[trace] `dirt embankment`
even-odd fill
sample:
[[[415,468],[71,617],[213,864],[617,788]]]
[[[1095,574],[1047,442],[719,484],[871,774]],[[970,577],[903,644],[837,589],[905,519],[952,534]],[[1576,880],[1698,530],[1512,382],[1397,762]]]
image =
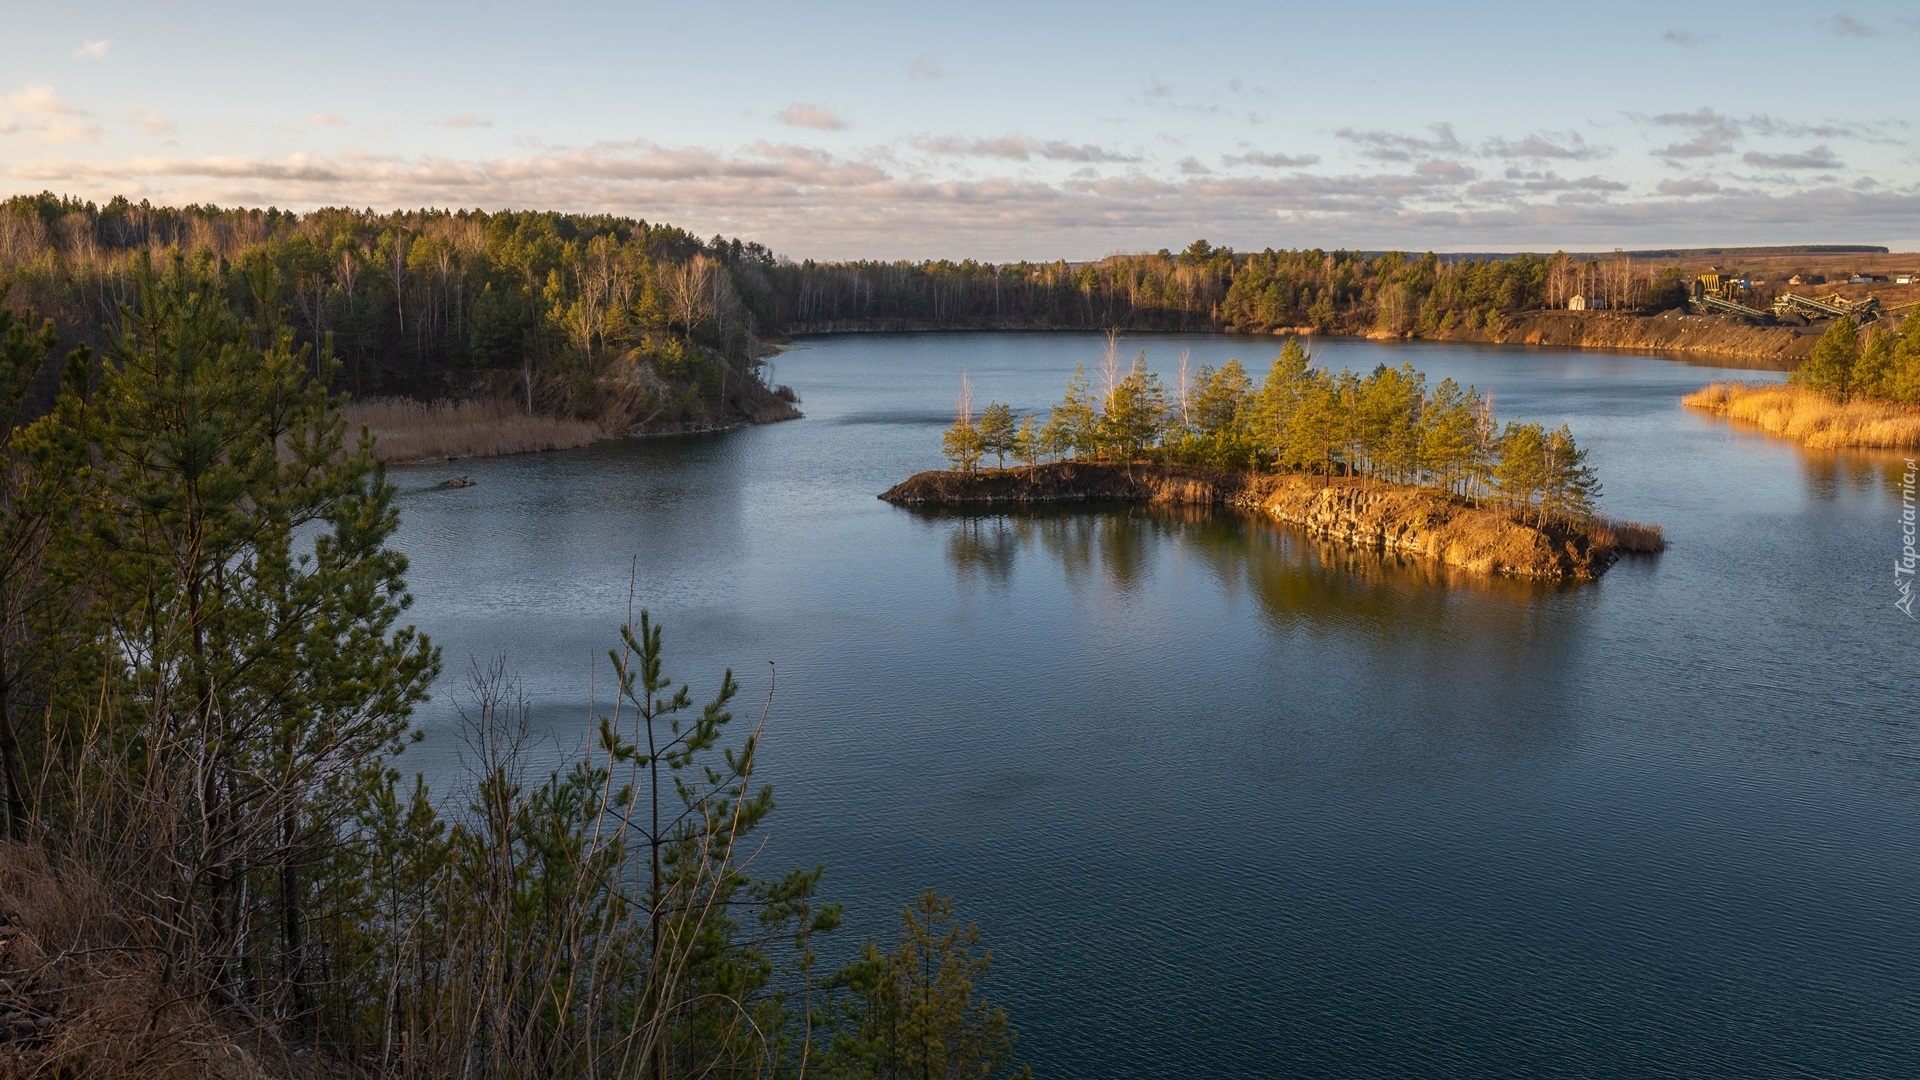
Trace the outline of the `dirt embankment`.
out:
[[[1496,329],[1458,328],[1431,335],[1436,339],[1504,344],[1662,352],[1722,362],[1729,366],[1771,370],[1792,370],[1807,358],[1819,336],[1788,326],[1756,326],[1728,318],[1671,311],[1650,317],[1610,312],[1542,311],[1506,316]]]
[[[1504,510],[1477,506],[1429,489],[1358,479],[1322,479],[1290,474],[1226,473],[1180,466],[1123,466],[1078,462],[971,473],[923,471],[878,497],[895,505],[957,507],[1110,501],[1168,505],[1224,505],[1242,508],[1304,529],[1308,533],[1360,547],[1425,557],[1477,573],[1547,581],[1593,580],[1606,570],[1622,550],[1659,548],[1657,529],[1628,535],[1623,527],[1602,521],[1586,525],[1551,522],[1542,527],[1518,521]]]

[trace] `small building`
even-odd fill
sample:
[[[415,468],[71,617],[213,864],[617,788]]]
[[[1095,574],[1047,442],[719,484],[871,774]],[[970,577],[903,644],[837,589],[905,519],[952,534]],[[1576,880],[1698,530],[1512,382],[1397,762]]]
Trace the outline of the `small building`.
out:
[[[1608,302],[1602,297],[1588,297],[1581,295],[1575,295],[1568,300],[1567,310],[1574,311],[1605,310]]]
[[[1787,284],[1795,286],[1805,284],[1800,274],[1795,274],[1789,278]]]
[[[1855,274],[1848,278],[1848,284],[1864,284],[1873,282],[1875,278],[1871,275]]]
[[[1911,272],[1904,272],[1893,275],[1893,281],[1897,284],[1914,284],[1920,280],[1920,274],[1916,274]]]

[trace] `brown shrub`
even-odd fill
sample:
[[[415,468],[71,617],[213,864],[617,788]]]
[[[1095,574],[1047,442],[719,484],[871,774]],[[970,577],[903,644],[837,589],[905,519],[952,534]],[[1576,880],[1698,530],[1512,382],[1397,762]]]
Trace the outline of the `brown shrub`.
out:
[[[597,423],[529,414],[505,400],[423,402],[402,398],[379,398],[350,403],[344,410],[350,433],[365,425],[375,437],[375,455],[390,462],[415,462],[467,456],[481,457],[581,447],[608,437]]]
[[[1770,434],[1792,438],[1814,448],[1920,449],[1920,408],[1870,399],[1859,399],[1843,402],[1813,389],[1793,385],[1716,382],[1682,398],[1683,405],[1756,425]]]

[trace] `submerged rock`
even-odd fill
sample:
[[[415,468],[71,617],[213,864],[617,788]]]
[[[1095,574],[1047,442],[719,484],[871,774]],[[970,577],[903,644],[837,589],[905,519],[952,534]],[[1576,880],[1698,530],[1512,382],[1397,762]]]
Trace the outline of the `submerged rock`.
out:
[[[471,476],[460,476],[446,479],[440,482],[437,487],[445,489],[457,489],[475,486],[476,482]]]

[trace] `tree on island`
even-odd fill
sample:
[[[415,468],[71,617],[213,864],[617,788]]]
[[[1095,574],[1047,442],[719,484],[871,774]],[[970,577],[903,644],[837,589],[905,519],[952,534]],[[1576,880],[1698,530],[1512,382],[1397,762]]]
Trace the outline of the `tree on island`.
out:
[[[1280,469],[1331,478],[1344,476],[1431,487],[1458,498],[1492,501],[1533,520],[1591,518],[1601,488],[1569,428],[1548,431],[1539,423],[1496,424],[1490,397],[1447,378],[1430,389],[1424,375],[1410,366],[1378,366],[1368,375],[1319,369],[1298,340],[1288,339],[1257,390],[1237,360],[1216,369],[1204,366],[1182,396],[1170,400],[1142,353],[1123,376],[1114,365],[1112,389],[1098,397],[1083,367],[1076,365],[1065,394],[1039,432],[1032,432],[1032,417],[1015,429],[1012,411],[996,402],[977,426],[965,406],[971,385],[963,382],[962,407],[946,439],[947,454],[959,470],[970,471],[982,453],[1009,454],[1032,465],[1044,456],[1065,460],[1089,458],[1125,465],[1153,459],[1224,469]],[[1887,372],[1899,372],[1901,341],[1920,343],[1918,330],[1879,350]]]
[[[981,453],[995,455],[998,467],[1004,469],[1006,457],[1010,453],[1017,455],[1018,448],[1015,443],[1017,428],[1010,406],[997,401],[991,401],[985,409],[977,426]]]

